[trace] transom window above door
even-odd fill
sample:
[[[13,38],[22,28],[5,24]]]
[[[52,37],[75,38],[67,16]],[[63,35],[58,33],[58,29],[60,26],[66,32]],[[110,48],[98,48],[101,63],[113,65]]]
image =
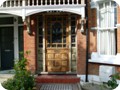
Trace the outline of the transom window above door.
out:
[[[54,48],[58,48],[67,47],[66,42],[67,44],[67,37],[68,39],[67,34],[67,20],[66,16],[59,16],[53,17],[55,16],[51,17],[53,16],[49,17],[47,17],[47,20],[46,25],[47,23],[46,28],[46,41],[47,47]]]

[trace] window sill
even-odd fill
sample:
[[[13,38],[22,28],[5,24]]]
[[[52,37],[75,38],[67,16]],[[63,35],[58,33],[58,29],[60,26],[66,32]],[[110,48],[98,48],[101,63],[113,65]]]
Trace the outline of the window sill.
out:
[[[120,65],[120,54],[114,55],[98,55],[97,52],[93,52],[91,56],[91,59],[89,59],[90,64],[91,63],[96,63],[105,64],[116,65]]]

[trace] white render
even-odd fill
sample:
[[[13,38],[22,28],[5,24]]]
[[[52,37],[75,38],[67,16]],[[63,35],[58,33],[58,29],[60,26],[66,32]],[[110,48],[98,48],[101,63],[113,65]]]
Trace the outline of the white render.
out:
[[[108,81],[110,76],[114,74],[115,74],[115,67],[114,66],[100,65],[99,68],[99,76],[101,81],[104,82]]]
[[[89,59],[89,62],[98,63],[111,64],[116,65],[120,65],[120,59],[119,61],[120,57],[120,53],[117,53],[117,55],[101,55],[96,52],[92,52],[91,57],[91,59]]]

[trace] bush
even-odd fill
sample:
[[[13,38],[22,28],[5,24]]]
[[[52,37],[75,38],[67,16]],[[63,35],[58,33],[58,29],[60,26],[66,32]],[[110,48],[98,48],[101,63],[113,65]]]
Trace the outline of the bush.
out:
[[[107,82],[107,84],[110,88],[114,89],[118,86],[117,81],[115,76],[111,76],[110,80]]]
[[[13,78],[12,79],[8,79],[8,80],[2,83],[3,87],[9,90],[32,90],[34,86],[34,77],[31,73],[31,72],[26,69],[27,61],[26,57],[25,59],[23,55],[22,54],[21,60],[19,60],[17,64],[16,63],[14,67],[15,71],[15,74]],[[26,54],[28,55],[29,53],[27,50]]]

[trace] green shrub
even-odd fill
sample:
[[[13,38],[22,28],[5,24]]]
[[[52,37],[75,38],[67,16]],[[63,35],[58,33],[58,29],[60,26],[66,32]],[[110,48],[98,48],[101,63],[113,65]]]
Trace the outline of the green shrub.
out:
[[[113,75],[111,76],[109,82],[108,80],[107,85],[113,89],[114,89],[118,86],[116,78],[117,80],[118,77],[116,73],[115,75]]]
[[[26,69],[27,61],[26,57],[25,59],[24,57],[24,56],[20,58],[22,59],[18,61],[16,65],[15,63],[14,70],[15,68],[15,74],[13,78],[12,79],[8,79],[8,80],[2,83],[3,87],[9,90],[32,90],[32,89],[34,86],[34,77],[31,73],[31,72]],[[29,53],[27,50],[26,54],[28,55]]]

